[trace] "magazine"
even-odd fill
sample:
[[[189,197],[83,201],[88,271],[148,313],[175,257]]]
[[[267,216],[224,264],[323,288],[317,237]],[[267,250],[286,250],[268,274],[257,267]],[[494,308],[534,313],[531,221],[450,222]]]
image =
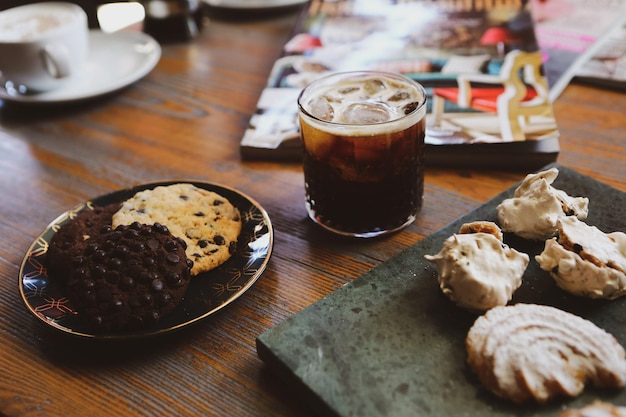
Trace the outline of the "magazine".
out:
[[[559,151],[558,132],[549,97],[549,91],[527,1],[513,0],[490,2],[478,0],[447,1],[403,0],[310,0],[290,39],[284,46],[282,55],[275,63],[241,143],[241,154],[244,159],[300,160],[302,152],[298,126],[296,100],[301,90],[312,81],[334,72],[354,70],[376,70],[401,73],[422,84],[428,93],[428,105],[425,159],[428,165],[522,169],[538,168],[556,160]]]
[[[620,22],[626,17],[626,1],[622,0],[530,0],[531,11],[534,23],[537,40],[544,57],[546,73],[551,91],[551,100],[555,100],[572,79],[583,79],[590,81],[615,78],[611,73],[618,60],[610,60],[613,54],[605,55],[613,45],[620,46],[619,38],[622,37],[621,47],[623,52],[624,34],[619,31]],[[600,52],[596,60],[593,56],[603,42],[607,44]],[[617,39],[604,41],[609,33]]]
[[[589,57],[576,68],[574,74],[574,80],[580,82],[622,90],[626,90],[626,17],[619,21],[612,30],[599,40],[594,45],[590,50]]]

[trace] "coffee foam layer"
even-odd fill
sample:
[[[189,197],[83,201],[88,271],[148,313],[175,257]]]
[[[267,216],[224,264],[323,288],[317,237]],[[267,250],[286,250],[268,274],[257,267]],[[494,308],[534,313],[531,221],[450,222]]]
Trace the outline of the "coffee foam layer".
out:
[[[426,114],[425,98],[423,92],[414,85],[397,80],[384,79],[385,87],[378,90],[368,91],[364,86],[367,82],[378,81],[378,76],[370,79],[347,80],[336,84],[321,86],[306,96],[302,102],[303,107],[309,115],[303,114],[305,122],[319,130],[342,136],[368,136],[401,131],[419,122]],[[374,113],[384,108],[388,113],[388,119],[374,122],[356,123],[345,119],[346,111],[354,104],[366,106],[372,104]],[[315,114],[312,103],[320,98],[333,108],[332,115],[325,115]],[[408,114],[404,114],[404,107],[414,102],[420,107]],[[403,98],[392,100],[388,99],[395,96]]]
[[[38,7],[20,7],[0,13],[0,41],[9,42],[14,42],[35,40],[43,35],[53,31],[64,25],[70,23],[76,19],[76,14],[70,10],[66,10],[52,5],[38,5]]]

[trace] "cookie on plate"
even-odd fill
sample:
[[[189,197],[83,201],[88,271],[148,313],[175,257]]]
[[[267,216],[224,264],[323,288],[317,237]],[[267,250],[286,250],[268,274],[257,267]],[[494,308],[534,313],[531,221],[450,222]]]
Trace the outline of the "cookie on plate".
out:
[[[240,211],[223,196],[188,183],[178,183],[141,191],[122,203],[121,207],[113,216],[112,222],[114,227],[135,222],[146,224],[160,223],[167,226],[173,235],[183,239],[187,245],[187,255],[194,263],[191,273],[195,275],[215,268],[230,258],[235,251],[242,226]]]
[[[91,207],[80,212],[66,223],[52,236],[47,252],[46,257],[49,275],[63,283],[67,280],[67,277],[72,265],[72,258],[80,254],[91,238],[99,234],[101,230],[104,226],[111,226],[112,222],[112,216],[120,207],[120,203],[113,203],[108,205]]]
[[[84,316],[94,331],[118,331],[139,329],[154,323],[171,313],[183,297],[189,284],[192,261],[186,257],[184,241],[172,235],[165,226],[158,224],[149,225],[135,223],[114,228],[110,227],[91,239],[80,256],[74,257],[72,269],[67,281],[68,295],[80,314]]]

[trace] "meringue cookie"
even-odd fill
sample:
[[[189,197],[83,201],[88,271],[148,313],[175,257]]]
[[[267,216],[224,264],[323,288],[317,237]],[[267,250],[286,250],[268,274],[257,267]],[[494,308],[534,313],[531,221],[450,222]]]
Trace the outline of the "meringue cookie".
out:
[[[438,280],[441,291],[451,300],[460,307],[475,311],[484,311],[499,305],[506,305],[511,299],[513,294],[520,286],[522,282],[522,276],[529,262],[529,256],[507,246],[493,233],[478,232],[454,234],[445,241],[441,250],[435,255],[425,255],[425,259],[436,264],[438,271]],[[460,230],[468,230],[465,224]],[[499,230],[497,225],[492,224]]]
[[[556,417],[626,417],[626,407],[616,405],[598,400],[597,400],[579,409],[569,409],[557,415]]]
[[[573,217],[559,218],[558,231],[559,236],[546,241],[543,252],[535,257],[541,268],[549,272],[560,288],[575,295],[584,296],[591,298],[615,299],[626,294],[626,234],[622,232],[605,233],[596,227],[587,224]]]
[[[589,200],[585,197],[571,197],[566,193],[551,186],[558,175],[558,169],[552,168],[535,174],[529,174],[515,191],[513,198],[506,199],[497,206],[498,220],[503,231],[510,232],[525,238],[535,240],[544,240],[554,236],[557,230],[557,220],[567,216],[574,216],[582,221],[587,218]]]
[[[470,329],[466,338],[467,361],[469,366],[477,375],[482,383],[495,394],[519,404],[530,401],[545,403],[559,396],[575,397],[583,391],[586,384],[601,388],[623,388],[626,384],[626,353],[615,337],[586,319],[554,307],[534,304],[518,304],[493,308],[476,320]]]

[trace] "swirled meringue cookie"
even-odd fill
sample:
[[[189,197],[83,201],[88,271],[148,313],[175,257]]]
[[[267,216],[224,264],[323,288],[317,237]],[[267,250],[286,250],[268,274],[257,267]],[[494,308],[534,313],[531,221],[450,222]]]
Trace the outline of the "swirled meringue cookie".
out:
[[[466,339],[467,363],[476,374],[485,387],[495,394],[519,404],[530,401],[545,403],[559,396],[575,397],[581,393],[587,384],[600,388],[623,388],[626,384],[626,353],[615,337],[586,319],[554,307],[532,304],[516,304],[495,307],[477,319],[468,332]]]
[[[535,257],[541,268],[549,272],[560,288],[575,295],[597,298],[614,299],[626,294],[626,234],[622,232],[605,233],[596,227],[587,224],[573,217],[566,217],[558,220],[558,237],[547,240],[543,252]]]
[[[425,255],[425,259],[437,265],[439,286],[443,294],[460,307],[475,311],[484,311],[499,305],[506,305],[511,299],[513,294],[520,286],[522,282],[522,276],[529,262],[529,256],[509,247],[502,242],[500,228],[493,222],[476,222],[463,225],[459,233],[451,236],[445,241],[441,250],[435,255]]]
[[[597,400],[592,403],[585,406],[579,409],[569,409],[557,415],[557,417],[626,417],[626,407],[615,405]]]
[[[587,219],[589,200],[585,197],[571,197],[566,193],[551,186],[559,172],[555,167],[551,169],[534,174],[529,174],[515,191],[513,198],[506,199],[497,206],[498,220],[503,231],[512,232],[524,238],[535,240],[544,240],[554,236],[557,230],[557,220],[567,216],[574,216],[581,220]]]

